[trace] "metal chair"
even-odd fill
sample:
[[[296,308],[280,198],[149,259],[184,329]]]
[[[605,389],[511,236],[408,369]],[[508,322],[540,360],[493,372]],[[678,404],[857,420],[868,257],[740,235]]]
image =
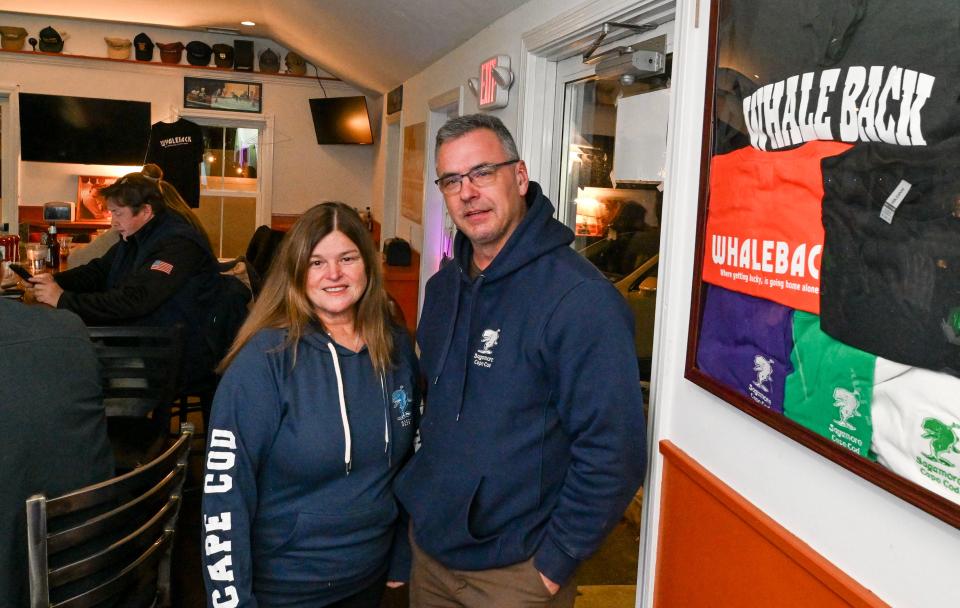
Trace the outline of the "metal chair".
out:
[[[90,326],[88,330],[101,365],[101,375],[105,408],[108,416],[144,417],[153,412],[163,413],[173,400],[178,390],[183,345],[179,326],[163,327],[131,326]]]
[[[193,430],[191,425],[183,424],[177,441],[156,459],[126,474],[50,499],[39,493],[26,500],[30,608],[87,608],[107,602],[111,605],[129,607],[170,605],[170,559]]]
[[[90,326],[88,330],[101,366],[101,383],[110,439],[113,446],[118,471],[130,470],[152,459],[163,450],[170,432],[171,409],[179,389],[183,349],[181,327],[113,326]]]

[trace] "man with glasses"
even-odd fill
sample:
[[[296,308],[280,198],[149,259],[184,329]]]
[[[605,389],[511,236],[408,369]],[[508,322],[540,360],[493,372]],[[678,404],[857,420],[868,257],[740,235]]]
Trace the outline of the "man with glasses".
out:
[[[572,575],[617,522],[641,482],[645,466],[645,433],[631,314],[621,296],[595,268],[570,248],[574,233],[554,218],[554,207],[528,175],[511,135],[498,118],[477,114],[451,120],[439,130],[436,143],[437,182],[456,227],[455,259],[429,280],[417,335],[428,384],[419,451],[396,480],[396,493],[410,515],[414,555],[410,604],[422,608],[454,606],[572,606],[576,590]]]

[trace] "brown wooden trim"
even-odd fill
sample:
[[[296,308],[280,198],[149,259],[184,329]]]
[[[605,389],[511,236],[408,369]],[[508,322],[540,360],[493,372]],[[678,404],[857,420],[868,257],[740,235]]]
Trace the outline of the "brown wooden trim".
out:
[[[666,481],[672,469],[682,474],[717,501],[727,510],[777,549],[782,554],[852,607],[876,608],[888,606],[882,600],[738,493],[670,441],[661,440],[658,448],[664,459],[664,486],[669,485]],[[738,564],[717,564],[718,568],[735,568]],[[661,546],[659,552],[670,548]],[[665,488],[664,501],[668,499]],[[768,573],[775,578],[777,573]],[[661,527],[661,536],[665,530]],[[658,568],[658,583],[660,573]]]
[[[717,45],[718,15],[720,2],[730,0],[713,0],[711,4],[710,24],[709,28],[710,44],[708,51],[700,173],[700,181],[693,280],[686,357],[685,378],[792,439],[911,504],[955,527],[960,529],[960,506],[906,479],[884,467],[835,444],[784,416],[758,406],[746,397],[721,384],[697,368],[696,363],[700,325],[706,289],[701,277],[706,244],[704,239],[709,193],[710,164],[713,148],[713,124],[715,75],[717,67]]]
[[[705,249],[704,236],[706,223],[706,210],[709,193],[710,162],[712,155],[714,96],[717,55],[718,2],[712,0],[709,25],[709,37],[710,45],[708,50],[701,146],[699,198],[694,259],[694,271],[692,279],[691,306],[688,328],[688,342],[686,358],[686,371],[695,367],[700,323],[705,296],[705,290],[701,281],[703,260]]]
[[[272,214],[271,219],[271,228],[275,230],[283,231],[285,232],[289,230],[300,216],[300,214]]]
[[[75,59],[92,60],[140,65],[146,65],[154,67],[175,68],[185,68],[193,70],[204,70],[235,75],[252,74],[259,76],[276,76],[288,78],[304,78],[314,80],[320,80],[340,82],[340,78],[325,76],[298,75],[283,73],[274,73],[254,71],[243,71],[214,66],[197,66],[186,63],[165,63],[158,61],[140,61],[133,59],[115,59],[108,57],[94,56],[75,54],[56,53],[27,50],[16,50],[0,49],[0,56],[5,53],[66,58]]]

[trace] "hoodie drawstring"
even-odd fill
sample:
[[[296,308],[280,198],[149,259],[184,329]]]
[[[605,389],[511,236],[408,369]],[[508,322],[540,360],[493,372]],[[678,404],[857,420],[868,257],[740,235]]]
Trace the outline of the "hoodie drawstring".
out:
[[[434,377],[433,384],[437,383],[445,365],[453,340],[459,309],[462,278],[458,278],[453,295],[454,306],[452,312],[449,317],[450,320],[445,339]]]
[[[352,467],[352,439],[349,421],[347,413],[341,369],[335,347],[331,341],[326,344],[332,356],[337,383],[339,405],[344,435],[345,450],[344,455],[345,471],[348,476]],[[380,373],[381,393],[385,406],[384,432],[385,452],[388,456],[388,466],[392,465],[392,455],[390,451],[390,403],[387,397],[386,384],[384,374]]]
[[[344,457],[345,468],[346,474],[349,474],[351,469],[351,456],[352,444],[349,421],[347,415],[343,385],[342,377],[338,358],[335,347],[332,342],[328,342],[327,345],[332,357],[337,382],[339,403],[344,435],[345,448]]]
[[[380,374],[381,390],[381,394],[384,401],[384,419],[385,423],[384,430],[385,452],[388,456],[388,466],[391,466],[392,462],[392,455],[390,451],[390,428],[389,424],[390,416],[390,403],[387,394],[385,379],[383,373]]]

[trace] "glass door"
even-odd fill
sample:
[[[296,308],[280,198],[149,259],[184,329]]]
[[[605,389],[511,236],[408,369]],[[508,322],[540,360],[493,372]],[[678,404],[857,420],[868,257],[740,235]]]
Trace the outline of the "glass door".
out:
[[[606,276],[625,298],[634,314],[636,325],[636,351],[643,381],[650,381],[656,301],[656,286],[660,245],[660,224],[669,99],[669,78],[671,63],[666,50],[666,34],[657,36],[655,31],[650,38],[617,43],[637,50],[656,49],[666,57],[665,68],[658,72],[616,72],[585,64],[578,55],[559,65],[560,76],[557,93],[563,100],[562,108],[558,194],[559,218],[575,232],[574,247]]]

